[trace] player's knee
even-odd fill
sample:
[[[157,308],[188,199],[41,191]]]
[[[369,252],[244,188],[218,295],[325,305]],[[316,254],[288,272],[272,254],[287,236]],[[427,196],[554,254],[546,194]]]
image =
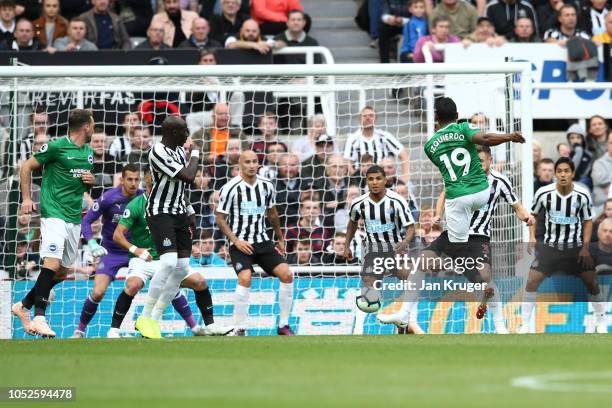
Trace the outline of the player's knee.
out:
[[[54,271],[56,275],[61,274],[62,270],[67,269],[61,266],[61,260],[59,259],[48,257],[44,259],[43,263],[43,267],[51,270]]]
[[[197,274],[193,274],[187,281],[185,286],[197,292],[205,290],[208,286],[205,280],[201,275]]]
[[[134,278],[129,278],[126,282],[126,284],[124,290],[128,295],[133,297],[134,296],[138,293],[143,286],[142,282],[138,279]]]
[[[251,286],[251,271],[249,270],[242,270],[238,275],[238,281],[239,285],[245,287],[250,288]]]
[[[94,286],[94,288],[90,296],[91,296],[91,300],[92,300],[95,302],[100,302],[104,297],[106,292],[106,288],[95,288]]]

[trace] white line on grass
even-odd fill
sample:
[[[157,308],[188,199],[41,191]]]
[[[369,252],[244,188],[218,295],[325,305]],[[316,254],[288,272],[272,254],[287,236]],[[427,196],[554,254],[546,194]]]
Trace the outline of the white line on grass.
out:
[[[563,373],[557,373],[529,376],[518,377],[511,380],[512,387],[527,388],[532,390],[545,391],[574,392],[612,393],[612,371],[605,371],[603,372],[585,372]],[[606,379],[610,379],[609,384],[589,384],[588,381],[600,381]]]

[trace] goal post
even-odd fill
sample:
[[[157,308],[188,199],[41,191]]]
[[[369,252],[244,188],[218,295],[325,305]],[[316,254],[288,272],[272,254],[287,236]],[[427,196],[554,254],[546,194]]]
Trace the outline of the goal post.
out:
[[[471,113],[482,112],[488,119],[488,131],[517,130],[524,134],[527,143],[510,146],[496,153],[498,169],[509,178],[524,205],[529,206],[533,195],[531,91],[531,66],[527,63],[448,64],[278,65],[184,66],[116,66],[0,67],[0,114],[2,118],[3,178],[12,182],[0,184],[0,194],[8,210],[0,215],[7,226],[1,244],[11,253],[6,256],[0,277],[11,284],[4,285],[0,305],[0,322],[9,322],[0,326],[0,337],[26,337],[15,319],[10,320],[10,303],[20,299],[33,284],[34,273],[24,272],[23,250],[36,256],[38,221],[18,219],[16,212],[19,194],[15,194],[15,169],[24,151],[35,151],[37,143],[35,114],[41,111],[49,122],[47,132],[50,140],[67,132],[67,112],[74,108],[91,108],[98,125],[105,127],[108,141],[117,140],[124,130],[123,118],[130,112],[139,112],[139,121],[148,118],[153,140],[159,139],[159,120],[168,114],[179,113],[186,117],[195,113],[195,95],[214,94],[217,102],[228,102],[232,116],[235,108],[242,119],[231,124],[240,129],[242,146],[247,146],[259,137],[255,131],[262,113],[272,110],[277,114],[279,125],[278,140],[297,153],[298,139],[308,141],[310,113],[317,112],[325,119],[324,132],[333,137],[336,153],[342,157],[346,137],[360,128],[359,113],[364,106],[373,106],[377,114],[376,126],[396,137],[409,154],[409,180],[404,193],[414,204],[414,215],[434,207],[442,184],[440,175],[423,153],[423,145],[433,134],[433,100],[437,95],[469,92],[477,109],[460,114],[465,120]],[[295,299],[291,321],[299,334],[361,334],[390,333],[391,328],[379,325],[372,315],[365,316],[356,311],[354,299],[359,287],[359,266],[323,264],[318,254],[317,261],[296,266]],[[84,275],[91,260],[85,244],[74,279],[58,285],[49,312],[50,323],[62,338],[70,336],[78,322],[82,304],[94,283]],[[473,305],[468,302],[447,302],[443,305],[421,302],[418,313],[419,322],[430,333],[491,332],[491,321],[472,323]],[[262,274],[254,278],[249,321],[249,334],[273,334],[278,309],[277,280]],[[204,267],[198,269],[210,282],[218,321],[230,325],[231,320],[233,292],[237,283],[231,267]],[[314,179],[319,196],[321,219],[327,230],[324,238],[300,238],[290,243],[294,259],[299,262],[298,241],[309,241],[312,261],[315,254],[332,248],[336,215],[346,207],[346,193],[336,210],[326,207],[323,179]],[[501,205],[493,223],[493,237],[501,242],[517,244],[528,240],[528,230],[515,218],[509,206]],[[88,336],[104,336],[109,326],[114,302],[122,289],[123,281],[118,280],[111,285],[88,329]],[[509,279],[503,302],[515,299],[517,285],[511,253],[499,261],[502,276]],[[162,327],[166,334],[184,335],[189,333],[176,312],[167,310]],[[205,192],[196,204],[201,211],[207,211],[213,199],[215,178],[210,176]],[[137,297],[123,326],[125,333],[133,333],[133,318],[143,303],[144,290]],[[136,144],[127,160],[146,164],[146,149],[138,150]],[[288,220],[301,215],[289,213],[292,201],[280,203]],[[276,180],[281,179],[274,162],[268,164]],[[398,179],[404,165],[395,157]],[[188,293],[194,314],[199,317],[192,294]],[[507,319],[513,319],[517,312],[508,306]],[[283,104],[288,106],[287,111],[280,111]],[[92,203],[84,202],[84,210]],[[386,305],[391,310],[398,305]]]

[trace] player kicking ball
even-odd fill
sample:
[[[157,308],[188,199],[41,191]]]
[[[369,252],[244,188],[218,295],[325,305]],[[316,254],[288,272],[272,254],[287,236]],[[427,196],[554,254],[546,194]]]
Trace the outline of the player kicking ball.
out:
[[[267,273],[280,279],[279,295],[279,317],[277,331],[278,335],[294,336],[294,333],[289,325],[289,320],[293,299],[293,275],[286,260],[282,254],[285,252],[285,244],[275,203],[275,187],[269,180],[257,175],[259,166],[257,155],[249,150],[242,153],[239,160],[240,173],[221,188],[219,204],[216,209],[216,222],[220,229],[231,243],[229,250],[231,261],[238,278],[234,303],[234,336],[246,336],[249,301],[249,295],[254,264],[258,264]],[[277,247],[268,236],[266,230],[266,218],[278,238]]]
[[[43,176],[41,190],[41,236],[40,255],[43,260],[41,271],[34,286],[24,298],[12,306],[12,312],[20,321],[26,333],[51,338],[57,335],[46,322],[46,311],[52,287],[65,279],[67,273],[76,260],[81,232],[83,194],[95,184],[95,178],[91,173],[93,166],[93,151],[89,145],[94,127],[94,121],[90,111],[82,109],[70,110],[68,121],[69,135],[59,138],[45,145],[22,165],[20,176],[20,185],[22,197],[21,214],[30,214],[37,209],[31,198],[31,172],[43,166]],[[30,322],[30,308],[35,307],[34,319]]]
[[[134,164],[128,164],[122,169],[121,186],[106,190],[84,217],[81,227],[83,236],[88,243],[92,255],[97,258],[101,257],[94,279],[94,288],[85,301],[83,305],[78,326],[71,338],[85,338],[87,327],[97,311],[99,304],[104,297],[107,290],[120,268],[127,266],[128,262],[128,251],[113,242],[113,234],[128,202],[137,195],[143,194],[139,188],[140,180],[140,169]],[[100,246],[93,237],[92,224],[98,220],[102,215],[102,241]]]
[[[151,193],[152,184],[150,171],[146,170],[144,174],[146,193],[135,198],[128,204],[113,234],[113,239],[117,245],[129,252],[129,269],[124,289],[117,299],[113,314],[111,326],[107,334],[107,338],[120,338],[120,327],[130,307],[135,296],[154,275],[160,267],[159,257],[154,245],[145,215],[147,200]],[[196,271],[191,270],[181,283],[181,287],[193,289],[196,303],[203,317],[204,326],[197,325],[186,297],[179,291],[172,301],[172,305],[185,321],[194,335],[225,335],[233,329],[220,326],[214,322],[213,306],[211,294],[206,281],[202,275]],[[131,242],[127,238],[128,233],[130,234]]]
[[[588,290],[595,317],[596,333],[607,333],[605,318],[605,302],[598,283],[595,267],[589,246],[591,240],[593,224],[592,220],[593,216],[592,203],[589,191],[585,188],[572,182],[575,176],[575,165],[570,158],[560,157],[554,166],[557,182],[540,188],[535,194],[531,213],[536,216],[543,210],[546,215],[544,242],[536,244],[536,225],[530,226],[530,253],[535,246],[536,254],[529,273],[522,302],[522,324],[518,332],[522,334],[530,333],[530,322],[535,306],[537,290],[544,279],[555,273],[563,273],[580,277]]]

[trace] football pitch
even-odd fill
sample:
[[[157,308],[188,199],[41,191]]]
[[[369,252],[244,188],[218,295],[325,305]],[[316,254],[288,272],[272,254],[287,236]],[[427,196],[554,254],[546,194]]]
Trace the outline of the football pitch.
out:
[[[76,387],[76,402],[43,404],[47,406],[118,407],[223,407],[371,407],[446,406],[455,408],[468,407],[556,407],[610,406],[612,399],[612,335],[549,335],[519,335],[369,336],[176,338],[157,341],[138,339],[107,340],[103,339],[15,341],[0,341],[0,387]],[[15,406],[41,406],[37,403],[20,403]]]

